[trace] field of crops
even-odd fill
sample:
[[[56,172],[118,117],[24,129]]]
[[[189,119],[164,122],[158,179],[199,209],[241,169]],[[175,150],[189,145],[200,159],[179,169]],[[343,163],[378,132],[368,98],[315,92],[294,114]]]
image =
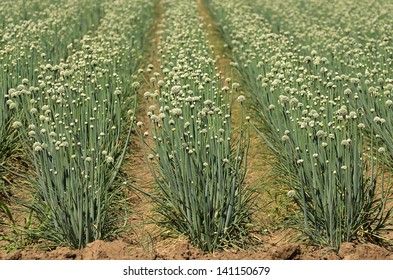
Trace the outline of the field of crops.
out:
[[[0,258],[101,258],[236,258],[311,259],[376,258],[393,259],[392,211],[393,185],[393,1],[317,0],[238,1],[200,0],[55,0],[28,1],[2,0],[0,7]],[[96,255],[85,252],[96,244],[106,252]],[[113,250],[123,252],[119,255],[110,255]],[[67,254],[55,253],[68,248]]]

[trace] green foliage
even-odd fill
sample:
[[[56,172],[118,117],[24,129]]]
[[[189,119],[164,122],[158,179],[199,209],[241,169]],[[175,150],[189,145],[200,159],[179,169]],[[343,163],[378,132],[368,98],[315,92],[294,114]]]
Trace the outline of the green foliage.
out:
[[[211,252],[225,246],[242,245],[242,241],[247,235],[246,225],[250,219],[250,207],[251,193],[243,187],[245,175],[249,136],[246,128],[242,125],[236,138],[231,127],[232,99],[238,85],[228,79],[224,81],[216,71],[210,47],[204,34],[198,14],[196,4],[186,1],[164,1],[164,14],[165,22],[160,38],[160,47],[162,74],[154,73],[151,86],[151,92],[146,92],[145,96],[151,105],[148,109],[149,123],[145,138],[148,134],[153,138],[145,141],[151,151],[147,156],[149,165],[159,188],[159,211],[164,218],[163,225],[188,236],[192,242],[203,250]],[[241,95],[238,100],[241,107],[245,99]],[[244,121],[243,113],[239,117]]]
[[[90,1],[82,1],[63,13],[76,20],[81,16],[79,33],[75,34],[73,25],[68,25],[64,22],[61,29],[65,38],[62,42],[69,42],[64,46],[55,46],[55,55],[50,60],[44,55],[33,61],[30,67],[38,67],[36,71],[29,72],[32,76],[23,76],[24,71],[18,73],[24,77],[18,84],[8,90],[7,104],[15,110],[20,118],[13,121],[12,127],[20,132],[31,157],[37,177],[33,179],[34,195],[36,201],[30,206],[38,216],[41,228],[40,237],[54,240],[58,244],[66,244],[76,248],[82,248],[88,243],[98,239],[102,239],[115,230],[113,226],[117,217],[111,210],[119,200],[120,187],[114,183],[124,157],[125,149],[130,138],[131,126],[125,141],[123,127],[132,120],[133,112],[129,109],[135,107],[135,90],[131,87],[132,77],[140,60],[147,39],[140,34],[145,34],[152,26],[152,16],[154,2],[117,0],[100,2]],[[93,29],[86,33],[83,25],[89,26]],[[44,43],[48,43],[44,34],[40,37]],[[84,5],[82,10],[75,10],[78,5]],[[29,71],[29,67],[24,66],[20,68]]]
[[[384,181],[380,166],[385,148],[390,151],[391,134],[389,114],[392,77],[388,67],[392,65],[392,48],[390,40],[393,28],[386,28],[393,19],[382,11],[380,18],[364,22],[372,12],[367,9],[353,8],[359,4],[354,1],[338,4],[343,8],[338,15],[336,8],[326,1],[311,2],[306,7],[294,1],[244,1],[241,5],[232,1],[207,1],[221,28],[222,33],[232,51],[236,66],[244,78],[253,98],[255,111],[263,130],[258,132],[276,155],[280,164],[280,168],[287,177],[291,189],[289,193],[295,200],[302,211],[297,226],[316,243],[339,247],[342,242],[351,240],[363,233],[373,235],[386,224],[391,212],[386,206],[391,182]],[[388,8],[381,4],[372,8],[376,13]],[[360,6],[367,5],[365,0]]]

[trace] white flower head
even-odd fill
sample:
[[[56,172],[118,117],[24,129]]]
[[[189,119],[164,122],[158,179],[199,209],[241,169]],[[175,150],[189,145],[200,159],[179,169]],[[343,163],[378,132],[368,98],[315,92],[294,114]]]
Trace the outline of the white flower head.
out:
[[[239,95],[237,99],[238,102],[242,104],[245,100],[245,97],[243,95]]]
[[[288,141],[290,139],[289,136],[285,135],[283,135],[281,139],[283,141]]]
[[[287,192],[287,196],[292,198],[295,197],[296,193],[294,190],[291,190]]]
[[[178,94],[181,90],[181,86],[175,85],[177,86],[173,86],[171,89],[171,93],[174,94]]]
[[[113,157],[109,156],[108,156],[105,161],[107,162],[105,163],[112,164],[114,161]]]
[[[174,108],[170,111],[173,116],[177,116],[178,117],[182,115],[182,110],[179,108]]]
[[[14,124],[13,122],[12,126],[14,129],[18,129],[22,127],[22,123],[19,121],[14,121]]]

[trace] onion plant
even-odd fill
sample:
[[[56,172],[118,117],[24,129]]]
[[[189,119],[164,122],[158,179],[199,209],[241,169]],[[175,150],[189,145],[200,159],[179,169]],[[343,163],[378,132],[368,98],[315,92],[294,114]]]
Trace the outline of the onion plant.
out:
[[[234,93],[238,85],[229,79],[224,80],[216,69],[210,46],[204,33],[195,2],[166,0],[164,3],[164,21],[160,35],[159,54],[160,52],[161,73],[155,72],[151,80],[151,89],[144,94],[150,105],[148,109],[149,124],[137,123],[143,129],[147,129],[144,136],[153,138],[145,141],[149,148],[147,155],[149,165],[159,189],[159,211],[163,217],[162,225],[186,235],[192,243],[204,250],[210,252],[229,245],[240,245],[247,234],[246,225],[250,219],[250,194],[243,186],[245,176],[248,141],[247,129],[242,124],[236,137],[233,132],[231,119]],[[239,96],[238,100],[241,107],[244,102],[244,96]],[[244,121],[243,113],[238,117]]]
[[[24,78],[19,86],[10,89],[8,103],[16,104],[16,109],[24,116],[21,121],[15,120],[12,124],[26,139],[36,171],[37,179],[34,183],[36,190],[37,203],[32,207],[39,213],[39,217],[46,227],[48,238],[79,248],[94,240],[102,239],[112,232],[116,215],[111,212],[119,188],[113,184],[123,159],[129,136],[124,142],[122,129],[132,116],[125,113],[133,107],[134,92],[131,87],[131,78],[140,60],[141,54],[146,43],[146,38],[139,35],[147,33],[153,22],[152,16],[154,2],[117,0],[102,3],[106,13],[96,31],[83,36],[82,39],[67,46],[67,56],[57,64],[53,63],[42,64],[32,79]]]
[[[345,23],[358,23],[353,26],[338,27],[334,22],[337,18],[331,5],[324,1],[320,1],[318,7],[311,5],[306,8],[294,1],[244,1],[241,5],[232,1],[222,2],[212,0],[207,2],[220,25],[223,36],[232,51],[235,66],[240,70],[250,91],[256,115],[260,121],[256,126],[262,136],[276,154],[282,171],[289,177],[289,195],[294,197],[301,210],[301,220],[299,224],[303,232],[317,244],[327,244],[337,248],[343,242],[358,237],[360,233],[374,234],[385,225],[390,213],[390,209],[385,209],[388,189],[383,177],[377,185],[381,156],[376,157],[373,149],[365,154],[366,149],[379,144],[375,138],[365,141],[368,129],[366,120],[370,118],[370,110],[364,107],[363,97],[359,85],[368,68],[377,66],[381,56],[391,65],[391,49],[384,41],[385,35],[390,34],[391,30],[378,29],[375,39],[370,40],[365,32],[354,32],[363,21],[355,17],[345,18]],[[381,55],[375,55],[371,50],[376,42],[382,43]],[[383,65],[377,72],[384,75],[389,74],[387,65]],[[322,8],[329,17],[323,17],[318,13]],[[363,51],[363,46],[370,46],[370,50]]]
[[[5,13],[0,31],[0,62],[1,66],[0,83],[0,165],[14,152],[18,142],[15,132],[11,129],[12,119],[16,110],[17,104],[7,99],[9,90],[18,86],[25,79],[36,82],[40,66],[47,63],[58,63],[67,56],[67,46],[75,40],[80,38],[91,28],[98,24],[101,17],[101,1],[85,1],[66,0],[62,1],[4,1],[0,6],[1,13]],[[83,6],[88,12],[84,12]],[[18,119],[22,116],[14,116]]]
[[[17,24],[21,21],[26,20],[30,20],[34,21],[45,16],[49,16],[51,12],[57,6],[62,5],[66,5],[67,0],[32,0],[28,1],[22,0],[2,0],[0,7],[0,29],[7,27],[7,29],[13,24]]]
[[[89,29],[97,25],[101,15],[100,1],[76,1],[72,0],[56,1],[10,1],[6,0],[1,2],[0,7],[0,67],[1,71],[0,78],[0,177],[5,176],[14,170],[10,166],[11,160],[18,152],[17,148],[21,146],[18,134],[12,126],[15,119],[19,120],[22,116],[16,108],[18,104],[8,99],[8,91],[22,83],[23,78],[34,80],[40,65],[45,64],[44,61],[54,62],[65,56],[67,50],[66,46],[74,40],[79,38]],[[83,4],[89,12],[82,12]]]

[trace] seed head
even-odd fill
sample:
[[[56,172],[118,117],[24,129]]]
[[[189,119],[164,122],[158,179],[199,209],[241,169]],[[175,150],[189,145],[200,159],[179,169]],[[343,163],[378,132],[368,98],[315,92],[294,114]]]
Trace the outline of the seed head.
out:
[[[175,85],[177,86],[173,86],[171,89],[171,93],[173,94],[176,94],[180,92],[181,88],[181,86]]]
[[[160,119],[157,115],[152,114],[150,117],[151,121],[155,123],[157,123],[161,120]]]
[[[284,142],[289,140],[290,139],[287,135],[283,135],[281,139],[283,142],[284,140]]]
[[[238,102],[242,104],[245,100],[245,97],[243,95],[239,95],[237,99]]]
[[[12,125],[13,128],[16,129],[20,129],[18,128],[22,127],[22,123],[19,121],[15,121]]]
[[[358,126],[359,129],[364,129],[365,128],[365,124],[363,123],[359,123]]]
[[[135,89],[139,89],[140,87],[140,83],[138,82],[133,82],[131,85],[131,87]]]
[[[347,138],[349,139],[342,140],[341,145],[345,146],[349,146],[351,143],[351,139]]]
[[[291,190],[287,192],[287,196],[292,198],[295,197],[296,193],[294,190]]]
[[[179,108],[174,108],[171,110],[171,114],[174,116],[177,116],[178,117],[182,115],[182,110]]]
[[[114,160],[113,157],[109,156],[106,158],[106,163],[111,164],[115,161]]]

